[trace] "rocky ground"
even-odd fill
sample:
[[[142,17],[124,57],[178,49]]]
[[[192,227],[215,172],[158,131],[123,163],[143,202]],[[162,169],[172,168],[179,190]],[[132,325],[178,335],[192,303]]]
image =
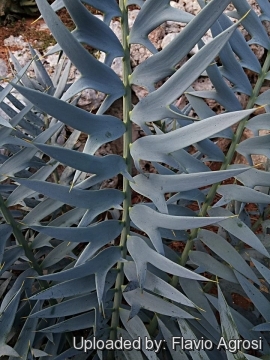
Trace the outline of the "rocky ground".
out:
[[[10,23],[3,24],[0,30],[0,77],[8,79],[12,78],[13,68],[9,53],[10,51],[17,58],[21,65],[25,65],[31,58],[28,43],[30,43],[38,52],[41,58],[55,43],[55,42],[43,19],[33,23],[33,19],[26,18]],[[183,28],[186,24],[169,21],[161,25],[150,34],[149,38],[158,50],[163,49]],[[79,106],[89,111],[94,111],[97,109],[104,98],[104,94],[95,91],[90,89],[83,92],[78,103]],[[144,47],[136,44],[131,46],[131,60],[133,68],[150,56],[152,54]],[[196,0],[177,1],[171,1],[171,5],[176,8],[186,11],[194,15],[197,14],[200,8]],[[58,60],[58,53],[44,57],[43,62],[49,74],[53,74],[56,65]],[[202,76],[193,84],[194,90],[213,90],[212,84],[207,77]],[[120,143],[108,144],[106,148],[100,150],[107,153],[121,152],[121,139]],[[133,86],[134,93],[133,101],[135,103],[147,94],[145,89]],[[60,14],[62,20],[70,29],[74,29],[74,24],[66,12],[62,10]],[[114,19],[110,26],[116,34],[121,39],[120,23],[118,19]],[[121,102],[116,102],[110,112],[119,117],[122,115]],[[116,58],[112,66],[116,72],[121,78],[121,58]],[[260,61],[264,55],[264,49],[259,46],[252,45],[253,50]],[[71,82],[78,78],[79,74],[75,68],[71,67],[68,80]],[[139,10],[134,6],[129,15],[129,21],[131,27]],[[185,106],[186,102],[185,95],[178,99],[177,105],[181,108]],[[220,146],[224,152],[229,144],[228,140],[220,139]],[[209,103],[216,112],[223,111],[220,106],[210,100]],[[258,14],[260,11],[254,0],[248,0]],[[245,106],[247,102],[247,96],[243,95],[239,95],[241,103]],[[134,126],[134,140],[140,135],[140,130]],[[212,39],[209,31],[202,39],[206,42]],[[252,83],[256,82],[256,74],[248,74]],[[191,56],[198,50],[195,46],[187,57]],[[246,161],[241,157],[236,157],[237,163]],[[28,76],[34,76],[33,70],[29,68]],[[259,157],[254,161],[258,163],[262,162],[263,158]],[[244,137],[252,136],[251,132],[245,132]],[[98,58],[102,61],[103,57],[102,55]],[[231,6],[227,10],[233,10]],[[101,18],[101,15],[97,14],[95,15]],[[248,36],[244,29],[244,35]],[[62,139],[66,135],[62,133]],[[84,142],[81,142],[81,148]]]
[[[43,56],[55,42],[49,30],[43,20],[35,22],[31,19],[27,18],[2,25],[0,33],[0,77],[9,77],[12,71],[12,64],[9,63],[9,56],[8,52],[11,51],[18,59],[22,66],[32,58],[28,46],[28,42]],[[149,37],[155,47],[159,50],[163,49],[181,30],[186,25],[182,23],[167,21],[152,32]],[[131,45],[131,58],[132,66],[135,67],[151,55],[150,51],[140,45]],[[176,1],[171,1],[171,5],[176,8],[183,10],[195,15],[199,12],[200,8],[196,0]],[[212,86],[209,79],[201,77],[194,85],[194,90],[211,90]],[[53,73],[58,58],[57,54],[45,58],[44,61],[49,72]],[[74,28],[73,22],[65,11],[61,11],[60,14],[62,20],[70,29]],[[121,40],[120,19],[116,19],[112,22],[111,27]],[[113,68],[121,77],[121,58],[116,58],[113,64]],[[139,11],[135,8],[129,13],[129,21],[131,27]],[[264,49],[258,46],[253,46],[253,49],[259,59],[263,58]],[[134,86],[134,90],[139,100],[145,95],[145,91]],[[81,100],[84,105],[90,100],[91,93],[87,93]],[[254,9],[259,13],[259,8],[254,0],[248,0]],[[206,42],[212,39],[209,31],[202,39]],[[72,77],[80,76],[72,68],[69,81]],[[96,103],[91,104],[91,108],[99,106],[99,101],[103,100],[101,96]],[[197,46],[190,52],[190,56],[197,51]],[[227,10],[232,10],[231,5]],[[103,61],[103,55],[99,59]],[[97,14],[96,17],[102,17]],[[241,101],[245,102],[245,98]]]

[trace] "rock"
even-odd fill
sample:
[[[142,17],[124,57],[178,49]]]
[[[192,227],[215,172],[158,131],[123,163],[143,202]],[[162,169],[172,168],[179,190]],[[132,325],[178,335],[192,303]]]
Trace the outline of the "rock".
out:
[[[135,9],[135,10],[130,11],[128,15],[128,19],[129,27],[130,29],[133,25],[140,10]]]
[[[167,33],[169,34],[165,35],[161,43],[161,48],[164,49],[178,34],[173,32],[171,33]]]
[[[65,128],[63,128],[57,138],[56,143],[59,145],[64,145],[64,144],[66,140],[66,132]]]
[[[11,36],[5,39],[4,42],[4,46],[10,47],[14,47],[18,50],[12,52],[12,53],[17,59],[22,67],[27,64],[28,61],[32,58],[28,47],[28,43],[24,41],[23,37],[21,35],[15,38],[12,34]]]
[[[149,39],[158,50],[161,46],[161,43],[165,35],[166,25],[164,22],[163,24],[162,24],[151,32],[149,35]]]
[[[208,31],[205,36],[202,37],[202,40],[204,43],[205,44],[209,43],[213,39],[210,31]],[[194,45],[196,46],[190,51],[191,56],[192,55],[196,54],[199,50],[199,49],[198,45]]]
[[[113,189],[117,188],[118,184],[118,176],[115,176],[115,177],[108,179],[102,182],[101,187],[100,185],[100,189],[111,188],[115,188]]]
[[[174,1],[170,1],[170,6],[175,7],[173,8],[179,9],[185,11],[185,2],[182,1],[178,2]]]
[[[54,69],[56,66],[58,62],[59,58],[59,54],[57,53],[55,54],[49,55],[45,57],[46,63],[48,63],[49,67]],[[54,46],[51,46],[47,48],[46,52],[47,52]]]
[[[264,54],[265,49],[261,46],[256,44],[252,44],[250,47],[255,54],[259,61],[260,60],[261,60]]]
[[[181,30],[186,24],[174,22],[175,21],[167,21],[166,24],[166,34],[175,33],[179,33]]]
[[[259,167],[261,168],[259,169],[266,169],[267,160],[268,158],[266,156],[262,155],[251,155],[253,163],[254,166]]]
[[[24,41],[22,36],[14,37],[12,34],[11,36],[5,39],[4,42],[4,46],[11,47],[21,48],[22,49],[26,47],[27,45],[28,44]]]
[[[257,15],[261,15],[261,10],[259,6],[260,5],[258,5],[256,0],[248,0],[248,2],[253,9]]]
[[[147,95],[148,95],[148,91],[144,88],[137,85],[132,85],[132,89],[136,95],[139,100],[140,100]]]
[[[141,45],[139,44],[131,44],[131,48],[130,46],[131,52],[131,64],[133,68],[134,68],[141,63],[151,56],[152,56],[152,53],[147,49]]]
[[[132,67],[135,67],[153,54],[150,51],[140,44],[131,44],[131,59]],[[149,38],[158,50],[160,48],[162,40],[165,34],[166,27],[164,23],[162,25],[155,29],[149,34]],[[114,21],[110,23],[110,27],[114,32],[120,41],[122,41],[121,25],[118,21]],[[129,12],[129,17],[128,19],[129,23],[129,27],[132,27],[136,18],[138,14],[139,10],[133,10]],[[120,60],[115,59],[112,67],[117,74],[121,77],[122,71],[120,68]]]
[[[8,74],[8,68],[4,60],[0,59],[0,77],[5,78]]]
[[[103,93],[98,92],[92,89],[87,89],[83,91],[82,92],[77,105],[90,112],[97,109],[105,98],[105,94]]]
[[[132,67],[135,67],[144,61],[151,56],[153,55],[150,51],[140,44],[131,44],[131,63]],[[165,23],[153,30],[149,35],[149,39],[158,50],[159,48],[160,50],[162,41],[165,35],[165,31],[166,27]]]
[[[112,23],[111,21],[110,27],[120,41],[122,41],[122,37],[121,26],[119,21],[113,21]]]
[[[197,80],[194,83],[193,87],[195,91],[209,91],[213,90],[213,86],[209,78],[204,76],[202,77],[201,77]]]
[[[123,74],[123,67],[122,67],[123,65],[122,58],[115,58],[113,62],[111,67],[122,80]]]
[[[201,9],[197,1],[198,0],[189,0],[187,1],[178,1],[180,2],[171,1],[170,4],[171,6],[182,10],[190,13],[194,15],[196,15]]]
[[[14,56],[18,61],[21,67],[24,67],[32,58],[32,57],[29,50],[25,46],[25,48],[20,50],[12,51],[12,53]],[[27,69],[30,70],[30,68]],[[11,59],[10,60],[11,62]]]
[[[45,22],[43,23],[39,23],[39,29],[40,31],[49,30],[50,31],[46,23]]]

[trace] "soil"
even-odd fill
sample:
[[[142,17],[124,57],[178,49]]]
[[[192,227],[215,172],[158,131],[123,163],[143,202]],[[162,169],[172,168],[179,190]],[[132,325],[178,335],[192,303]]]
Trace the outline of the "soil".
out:
[[[4,45],[4,40],[9,37],[12,36],[16,37],[21,36],[28,39],[30,38],[27,34],[29,35],[29,31],[32,31],[33,28],[36,31],[35,27],[32,27],[31,23],[33,22],[33,19],[23,19],[6,25],[2,25],[0,31],[0,57],[8,63],[8,50],[14,51],[15,50],[19,50],[15,47],[13,47],[9,49]]]
[[[55,40],[51,34],[50,30],[47,28],[43,19],[37,20],[38,17],[30,17],[18,19],[19,20],[13,19],[8,22],[4,21],[0,27],[0,58],[6,61],[7,65],[9,57],[8,51],[15,51],[20,49],[16,46],[8,47],[4,45],[4,40],[12,36],[17,37],[21,36],[25,42],[29,43],[37,50],[42,54],[50,46],[56,44]],[[71,30],[74,28],[74,24],[66,10],[60,10],[58,13],[61,19],[66,26]]]

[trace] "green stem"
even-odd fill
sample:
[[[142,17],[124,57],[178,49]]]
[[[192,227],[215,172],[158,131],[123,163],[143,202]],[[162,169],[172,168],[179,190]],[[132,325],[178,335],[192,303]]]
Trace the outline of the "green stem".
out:
[[[12,231],[19,245],[23,247],[25,255],[28,259],[33,268],[37,273],[40,276],[44,275],[41,267],[38,263],[33,253],[30,248],[28,243],[22,233],[17,223],[14,219],[10,211],[7,207],[2,196],[0,195],[0,209],[5,220],[7,224],[8,224],[12,227]],[[49,286],[47,282],[46,281],[38,280],[40,286],[42,290],[49,288]],[[51,299],[51,303],[54,304],[56,303],[55,300]]]
[[[22,246],[24,250],[25,254],[25,255],[29,260],[33,267],[39,275],[42,275],[42,270],[38,264],[31,250],[28,245],[28,244],[20,230],[17,223],[14,219],[9,210],[6,206],[3,198],[0,193],[0,209],[5,220],[7,224],[9,224],[12,228],[13,233],[20,246]]]
[[[157,315],[155,314],[148,325],[146,326],[148,331],[149,335],[154,337],[157,329],[158,323],[157,319]]]
[[[245,117],[239,124],[232,140],[230,147],[223,163],[220,170],[226,170],[231,163],[235,153],[237,145],[239,144],[241,138],[247,121],[248,121],[249,117]],[[258,96],[261,88],[265,79],[266,73],[268,72],[270,65],[270,51],[268,51],[267,56],[265,61],[261,72],[256,83],[251,96],[245,109],[252,109],[254,106]],[[217,184],[213,184],[199,213],[198,216],[206,216],[208,208],[211,206],[217,191],[217,189],[220,183],[215,183]],[[188,259],[188,255],[194,244],[194,240],[197,236],[199,229],[193,229],[187,242],[184,250],[182,254],[180,264],[184,267]],[[171,282],[172,286],[176,286],[178,282],[178,277],[174,276]]]
[[[10,211],[6,205],[3,198],[0,193],[0,209],[5,220],[7,224],[9,224],[12,228],[13,233],[19,245],[23,247],[25,255],[28,259],[32,266],[39,276],[43,276],[43,271],[41,267],[38,263],[33,253],[30,248],[28,243],[22,233],[17,223],[14,219]],[[37,280],[42,291],[50,287],[47,281],[41,280]],[[72,344],[72,339],[70,334],[65,334],[65,337],[71,346]],[[51,306],[58,304],[56,300],[51,298],[49,302]]]
[[[126,88],[126,92],[123,98],[123,120],[126,126],[126,131],[124,135],[123,154],[124,159],[126,160],[128,173],[131,173],[132,167],[132,163],[130,153],[130,145],[132,141],[132,128],[129,114],[132,109],[131,98],[131,88],[129,82],[129,76],[131,75],[130,56],[130,51],[128,41],[129,30],[128,23],[128,10],[126,4],[126,0],[120,0],[119,4],[122,14],[121,22],[122,28],[122,39],[124,52],[123,61],[123,82]],[[125,225],[121,234],[120,245],[122,253],[122,258],[126,258],[127,251],[126,244],[128,235],[129,237],[130,226],[129,210],[131,206],[131,190],[129,182],[126,178],[123,178],[123,191],[125,195],[125,198],[123,202],[123,213],[122,220]],[[111,325],[111,333],[110,338],[115,341],[117,334],[117,328],[119,325],[119,310],[122,300],[122,292],[121,288],[124,283],[123,263],[119,262],[117,266],[118,271],[115,288],[116,292],[114,299],[113,311]],[[109,352],[109,357],[113,359],[113,352]]]

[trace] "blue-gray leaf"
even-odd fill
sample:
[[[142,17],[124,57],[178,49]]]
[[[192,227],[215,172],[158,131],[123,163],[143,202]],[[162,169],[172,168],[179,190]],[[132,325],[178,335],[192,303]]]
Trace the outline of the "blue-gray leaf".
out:
[[[146,277],[147,263],[149,263],[157,267],[161,270],[178,276],[197,280],[202,281],[206,280],[206,278],[193,272],[178,264],[177,264],[158,253],[149,247],[140,237],[134,236],[130,236],[127,242],[127,246],[128,250],[132,257],[136,265],[138,279],[139,285],[142,289],[144,286]]]
[[[206,138],[218,132],[231,126],[241,120],[250,115],[254,110],[246,110],[221,114],[205,119],[163,135],[151,135],[140,138],[131,145],[131,154],[137,164],[139,160],[145,160],[169,163],[173,161],[173,166],[177,167],[178,165],[174,159],[172,153],[180,149],[182,149]]]
[[[244,275],[252,280],[259,285],[260,283],[258,279],[254,273],[245,261],[232,245],[228,242],[222,237],[218,235],[213,232],[206,230],[200,229],[198,234],[198,238],[202,241],[213,251],[230,265]]]
[[[19,86],[13,86],[36,106],[57,119],[70,126],[91,135],[90,145],[89,146],[93,154],[98,148],[98,147],[107,142],[112,141],[120,137],[125,131],[125,126],[120,120],[115,117],[108,115],[94,115],[65,102],[43,93],[39,92]]]
[[[164,254],[164,251],[160,232],[158,228],[163,228],[172,230],[185,230],[193,228],[196,228],[212,224],[225,219],[224,217],[219,218],[184,216],[173,216],[165,214],[160,213],[144,205],[135,205],[130,211],[130,218],[138,228],[147,233],[155,248],[160,254]],[[151,219],[151,222],[148,220]]]
[[[141,174],[134,177],[134,184],[130,184],[133,190],[151,199],[156,206],[159,211],[164,213],[168,213],[168,211],[164,196],[165,193],[172,192],[180,192],[187,191],[193,189],[197,189],[203,186],[209,185],[237,175],[237,173],[229,170],[224,171],[210,172],[204,172],[188,174],[173,175],[165,175],[151,174],[143,175]],[[237,169],[241,172],[248,170],[248,168]]]

